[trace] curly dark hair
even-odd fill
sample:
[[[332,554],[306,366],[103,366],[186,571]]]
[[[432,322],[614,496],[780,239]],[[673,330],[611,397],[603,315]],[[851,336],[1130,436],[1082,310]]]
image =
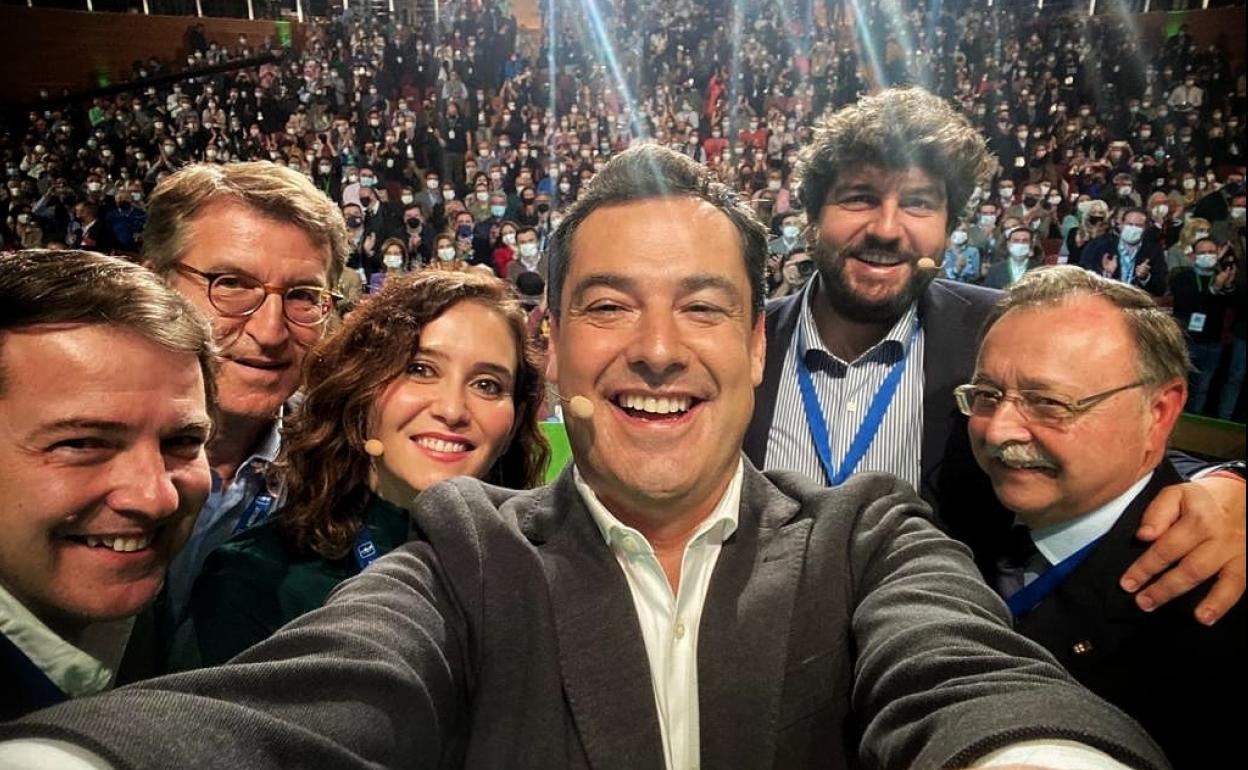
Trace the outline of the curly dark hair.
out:
[[[1000,164],[988,149],[984,136],[945,100],[919,88],[886,89],[826,116],[816,131],[813,143],[803,151],[799,165],[800,197],[812,227],[817,227],[820,213],[839,175],[847,170],[869,165],[892,171],[901,171],[916,167],[946,184],[947,230],[952,231],[977,185],[987,185]]]
[[[388,281],[380,292],[362,303],[333,335],[321,342],[306,358],[303,375],[304,401],[284,428],[281,455],[273,467],[272,477],[285,485],[285,501],[279,518],[283,532],[299,551],[337,560],[348,552],[363,521],[363,511],[371,495],[367,485],[371,460],[364,451],[372,405],[409,365],[424,327],[460,301],[478,300],[501,314],[510,326],[520,356],[514,390],[515,428],[512,441],[483,479],[488,482],[519,489],[539,484],[549,456],[549,446],[537,423],[545,392],[538,352],[529,341],[523,309],[509,284],[479,271],[429,270]]]

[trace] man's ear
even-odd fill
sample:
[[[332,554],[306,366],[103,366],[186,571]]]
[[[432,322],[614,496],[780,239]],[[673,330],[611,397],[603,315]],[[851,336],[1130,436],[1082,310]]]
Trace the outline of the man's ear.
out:
[[[766,350],[765,315],[760,313],[754,323],[754,327],[751,332],[750,347],[752,384],[756,387],[761,384],[764,374]]]
[[[1188,393],[1186,380],[1177,378],[1157,388],[1156,388],[1149,401],[1149,448],[1163,452],[1186,402]]]

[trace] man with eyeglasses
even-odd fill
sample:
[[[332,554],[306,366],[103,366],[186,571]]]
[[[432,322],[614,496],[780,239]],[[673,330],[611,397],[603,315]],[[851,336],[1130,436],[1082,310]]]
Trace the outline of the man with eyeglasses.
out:
[[[1005,597],[1020,632],[1045,646],[1085,686],[1133,716],[1157,740],[1176,767],[1218,767],[1237,757],[1240,710],[1225,707],[1238,701],[1245,668],[1241,648],[1246,629],[1243,599],[1212,629],[1190,622],[1198,601],[1189,593],[1151,613],[1141,613],[1118,587],[1118,577],[1147,547],[1135,537],[1147,505],[1181,479],[1165,455],[1167,440],[1185,403],[1189,362],[1184,336],[1177,322],[1140,289],[1069,265],[1030,273],[1012,286],[991,312],[972,382],[954,389],[958,407],[968,418],[972,449],[1001,502],[1016,514],[1020,526],[1011,544],[975,554],[990,583]]]
[[[150,201],[143,253],[144,261],[210,318],[221,356],[216,429],[207,449],[213,477],[212,492],[185,547],[171,566],[161,622],[176,627],[195,579],[208,553],[234,534],[263,521],[274,509],[281,492],[266,482],[266,470],[278,452],[282,413],[299,385],[304,354],[322,337],[333,310],[335,286],[348,249],[344,220],[337,207],[303,175],[267,161],[221,165],[188,165],[159,184]]]

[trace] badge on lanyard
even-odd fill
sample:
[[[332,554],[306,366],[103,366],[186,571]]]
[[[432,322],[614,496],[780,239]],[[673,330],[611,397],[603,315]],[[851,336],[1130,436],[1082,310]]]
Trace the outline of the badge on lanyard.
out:
[[[1198,312],[1193,312],[1190,317],[1187,329],[1192,332],[1198,333],[1204,330],[1207,318],[1206,314]]]
[[[236,534],[251,528],[261,523],[267,519],[273,508],[275,500],[273,496],[266,493],[256,497],[241,516],[234,532]]]

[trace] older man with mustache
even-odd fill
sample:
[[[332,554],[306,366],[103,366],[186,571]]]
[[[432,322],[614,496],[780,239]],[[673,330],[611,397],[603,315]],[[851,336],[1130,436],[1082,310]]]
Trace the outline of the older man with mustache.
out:
[[[977,556],[996,567],[988,577],[1010,606],[1018,630],[1048,648],[1082,684],[1135,717],[1161,745],[1176,767],[1214,767],[1229,762],[1242,713],[1223,706],[1238,701],[1236,689],[1243,676],[1244,605],[1240,599],[1216,627],[1202,627],[1189,621],[1197,600],[1190,593],[1152,612],[1142,614],[1117,586],[1117,575],[1146,549],[1135,535],[1145,508],[1163,488],[1180,478],[1165,456],[1166,442],[1185,402],[1188,359],[1181,327],[1142,290],[1069,266],[1029,273],[1012,286],[990,314],[973,381],[954,390],[959,408],[968,418],[972,449],[1002,503],[1017,514],[1017,548]]]

